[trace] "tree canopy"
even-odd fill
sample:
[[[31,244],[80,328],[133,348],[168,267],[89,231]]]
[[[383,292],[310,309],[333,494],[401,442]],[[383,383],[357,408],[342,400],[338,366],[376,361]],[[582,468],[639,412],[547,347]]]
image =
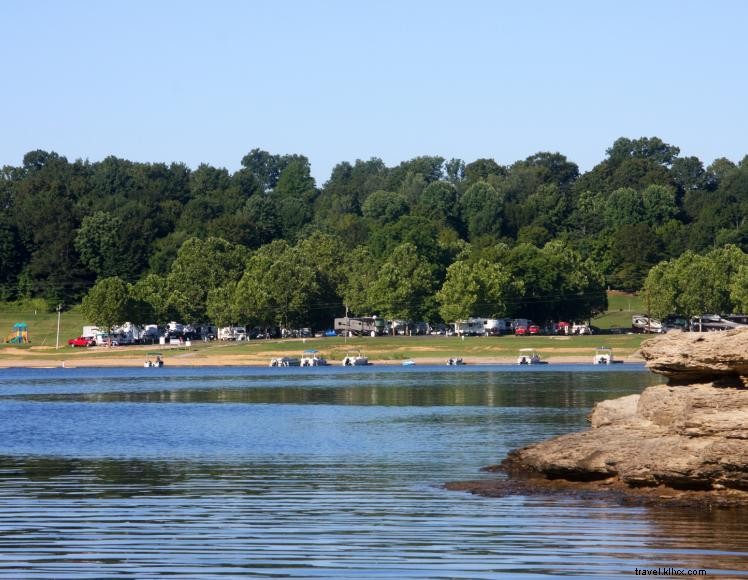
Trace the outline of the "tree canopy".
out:
[[[694,264],[712,268],[710,253],[726,246],[748,251],[748,160],[718,159],[709,165],[657,137],[619,138],[607,150],[601,161],[586,173],[560,152],[542,151],[508,164],[487,157],[471,161],[432,155],[408,159],[389,167],[379,158],[339,162],[321,185],[314,180],[308,157],[297,153],[276,154],[255,148],[242,157],[237,172],[203,163],[193,170],[180,163],[141,163],[111,156],[99,162],[71,161],[56,152],[38,150],[27,153],[20,164],[0,169],[0,299],[36,297],[73,304],[94,290],[98,282],[118,277],[141,307],[140,313],[161,322],[174,318],[196,322],[211,318],[273,324],[286,321],[321,325],[344,310],[401,317],[447,318],[495,300],[505,306],[491,311],[541,319],[585,317],[604,306],[604,288],[638,290],[656,272],[686,256],[681,273],[699,279]],[[745,270],[738,267],[730,274],[714,273],[729,280],[717,298],[694,298],[698,304],[745,309]],[[494,288],[470,268],[494,273],[503,281]],[[687,293],[693,298],[706,288],[695,284]],[[293,285],[295,289],[271,290],[263,286]]]

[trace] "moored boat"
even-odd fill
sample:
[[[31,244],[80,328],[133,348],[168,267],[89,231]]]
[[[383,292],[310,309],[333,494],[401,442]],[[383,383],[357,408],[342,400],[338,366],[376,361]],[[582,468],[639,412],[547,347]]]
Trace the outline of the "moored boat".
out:
[[[300,366],[304,367],[319,366],[325,366],[328,364],[326,359],[319,355],[319,351],[313,349],[309,349],[304,351],[300,360]]]
[[[369,364],[368,357],[364,356],[360,352],[356,355],[347,354],[344,358],[342,362],[342,366],[365,366]]]
[[[625,361],[619,360],[614,358],[611,347],[602,346],[597,348],[596,349],[595,355],[592,363],[598,365],[621,364]]]
[[[162,358],[162,354],[158,352],[151,352],[146,354],[146,359],[144,362],[144,368],[160,368],[164,366],[164,362]]]
[[[447,360],[447,366],[461,366],[465,364],[462,358],[460,357],[452,357]]]
[[[405,360],[402,362],[402,366],[415,366],[415,361],[408,359],[409,360]]]
[[[269,367],[293,367],[300,366],[300,359],[293,357],[287,357],[283,357],[275,358],[271,359]]]
[[[530,348],[524,348],[519,350],[519,355],[517,361],[517,365],[528,365],[547,364],[547,361],[542,361],[540,355],[534,349]]]

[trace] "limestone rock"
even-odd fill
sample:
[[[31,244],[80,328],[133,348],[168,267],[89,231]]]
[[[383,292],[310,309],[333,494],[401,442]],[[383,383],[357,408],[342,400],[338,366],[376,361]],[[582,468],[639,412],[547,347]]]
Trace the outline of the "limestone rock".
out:
[[[647,341],[641,345],[641,353],[646,362],[648,368],[654,372],[667,376],[672,384],[683,384],[712,381],[716,380],[727,384],[748,386],[748,328],[727,331],[700,333],[682,332],[675,331]]]
[[[748,377],[748,330],[706,333],[673,333],[648,341],[641,348],[650,369],[669,376],[669,384],[649,387],[641,394],[600,402],[589,416],[593,428],[584,432],[568,434],[511,452],[501,467],[510,474],[534,475],[545,479],[584,482],[604,481],[631,489],[661,486],[677,490],[707,490],[711,493],[748,493],[748,390],[744,386]]]
[[[596,428],[615,423],[619,423],[629,419],[633,420],[637,419],[637,411],[640,395],[635,394],[612,400],[603,401],[595,406],[590,416],[590,421],[593,428]]]

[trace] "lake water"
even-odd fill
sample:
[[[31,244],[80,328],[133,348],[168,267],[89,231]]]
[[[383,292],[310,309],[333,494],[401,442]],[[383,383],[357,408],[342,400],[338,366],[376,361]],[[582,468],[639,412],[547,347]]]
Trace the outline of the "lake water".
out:
[[[235,578],[239,577],[448,578],[635,577],[635,568],[705,569],[710,577],[744,577],[748,568],[748,512],[622,507],[612,502],[562,496],[483,498],[441,489],[445,481],[497,477],[478,468],[499,462],[512,448],[585,427],[588,411],[597,401],[638,392],[659,379],[633,364],[610,368],[551,365],[544,367],[393,367],[298,369],[8,369],[0,371],[0,578]]]

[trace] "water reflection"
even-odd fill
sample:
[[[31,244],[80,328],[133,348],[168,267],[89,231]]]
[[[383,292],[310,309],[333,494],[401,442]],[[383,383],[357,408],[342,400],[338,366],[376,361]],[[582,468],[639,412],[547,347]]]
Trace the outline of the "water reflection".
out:
[[[634,568],[665,566],[704,568],[735,577],[748,570],[748,533],[744,515],[620,506],[602,499],[535,497],[482,498],[441,489],[444,481],[496,476],[478,472],[481,466],[500,461],[510,449],[583,426],[590,406],[601,399],[637,392],[658,379],[641,372],[548,371],[524,373],[490,369],[484,371],[275,373],[239,370],[170,370],[159,379],[133,370],[16,373],[0,382],[0,578],[218,578],[246,576],[372,578],[471,578],[576,576],[632,577]]]
[[[466,374],[425,374],[409,373],[405,376],[385,375],[386,379],[368,376],[368,380],[351,381],[339,375],[316,376],[312,381],[299,381],[291,385],[248,380],[242,385],[223,386],[216,384],[200,387],[189,384],[156,390],[139,385],[139,389],[121,390],[121,384],[104,389],[64,392],[27,393],[5,396],[9,398],[42,402],[54,402],[58,401],[108,403],[126,402],[141,403],[235,403],[258,404],[325,404],[348,405],[417,406],[562,407],[589,407],[603,398],[612,398],[631,393],[631,386],[625,375],[613,374],[592,377],[577,373],[507,374],[487,372]],[[659,381],[657,377],[646,375],[645,384],[653,384]]]

